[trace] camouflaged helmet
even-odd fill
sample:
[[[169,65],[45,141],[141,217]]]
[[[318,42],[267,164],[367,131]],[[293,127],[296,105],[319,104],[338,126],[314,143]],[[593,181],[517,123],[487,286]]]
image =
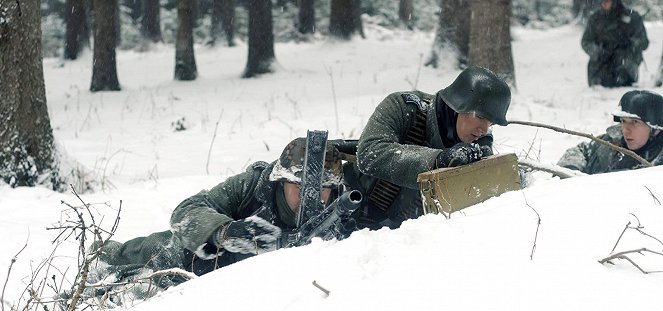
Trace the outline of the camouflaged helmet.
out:
[[[302,137],[293,140],[285,147],[279,159],[275,165],[270,176],[271,181],[281,180],[298,184],[300,184],[303,171],[303,167],[305,158],[306,142],[306,138]],[[340,153],[333,145],[331,141],[328,141],[326,147],[324,167],[322,182],[322,186],[327,187],[335,187],[341,184],[342,180],[342,158]]]
[[[509,86],[502,80],[489,70],[478,66],[470,66],[461,72],[451,85],[441,91],[441,97],[448,106],[458,113],[473,113],[494,123],[504,126],[508,124],[506,117],[506,113],[510,104],[511,94]]]
[[[663,130],[663,96],[653,92],[641,90],[628,91],[623,95],[619,103],[618,109],[612,113],[615,122],[620,122],[620,118],[630,118],[639,119],[646,123],[650,128]]]

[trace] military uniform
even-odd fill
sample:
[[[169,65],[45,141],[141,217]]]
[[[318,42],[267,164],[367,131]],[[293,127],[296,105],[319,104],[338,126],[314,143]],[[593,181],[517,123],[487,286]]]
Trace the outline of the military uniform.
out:
[[[584,142],[572,148],[567,150],[557,164],[561,166],[581,171],[588,174],[594,174],[641,168],[641,163],[629,156],[620,153],[611,148],[593,141],[590,142]],[[663,165],[663,135],[659,134],[642,147],[634,152],[654,165]],[[605,134],[598,137],[615,145],[626,148],[626,144],[624,140],[620,125],[615,125],[608,128]]]
[[[359,228],[375,229],[385,226],[396,229],[405,219],[412,219],[422,215],[423,211],[417,178],[418,174],[434,169],[436,159],[442,148],[450,148],[461,141],[456,132],[456,119],[458,114],[445,103],[440,94],[434,95],[418,91],[392,93],[379,104],[367,123],[359,140],[357,151],[357,163],[348,162],[344,164],[344,179],[349,187],[365,193],[361,208],[354,212]],[[370,198],[379,179],[387,181],[400,187],[399,193],[386,210],[377,207]],[[422,118],[422,113],[425,113],[424,139],[422,145],[403,144],[418,118]],[[492,134],[488,134],[476,142],[481,145],[492,147]]]
[[[212,240],[214,233],[227,224],[235,220],[247,218],[262,208],[271,209],[270,215],[279,215],[266,220],[285,230],[292,230],[295,226],[295,214],[287,205],[282,189],[282,184],[269,178],[275,163],[270,164],[260,161],[249,166],[245,172],[231,177],[209,190],[205,190],[185,200],[177,206],[171,217],[171,230],[154,233],[148,236],[135,238],[124,243],[111,241],[104,249],[104,254],[100,260],[114,267],[115,271],[120,271],[119,267],[125,266],[126,270],[132,270],[137,267],[145,267],[155,271],[172,268],[181,268],[199,275],[203,274],[246,258],[250,255],[229,252],[218,248]]]
[[[621,0],[614,0],[613,8],[606,12],[601,8],[591,14],[581,40],[582,49],[591,57],[588,64],[588,85],[601,85],[607,87],[629,86],[638,81],[638,68],[643,59],[641,52],[647,48],[649,43],[641,16],[634,10],[624,7]]]

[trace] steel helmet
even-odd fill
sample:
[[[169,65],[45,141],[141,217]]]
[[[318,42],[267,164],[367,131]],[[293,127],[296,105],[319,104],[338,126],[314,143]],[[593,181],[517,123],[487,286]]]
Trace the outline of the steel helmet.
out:
[[[275,165],[270,176],[271,181],[283,180],[294,183],[300,184],[302,176],[305,157],[306,141],[306,137],[300,137],[291,141],[284,149],[279,159]],[[340,185],[342,181],[342,158],[340,153],[333,145],[333,141],[327,141],[326,147],[323,176],[322,181],[322,186],[332,187]]]
[[[618,108],[612,113],[615,122],[620,122],[620,118],[630,118],[639,119],[646,123],[650,128],[663,130],[663,96],[653,92],[642,90],[634,90],[624,94],[620,100]]]
[[[451,85],[441,91],[441,97],[448,106],[458,113],[473,113],[492,122],[503,126],[507,125],[506,115],[511,99],[511,94],[509,86],[502,80],[489,70],[478,66],[470,66],[464,70],[460,74]]]

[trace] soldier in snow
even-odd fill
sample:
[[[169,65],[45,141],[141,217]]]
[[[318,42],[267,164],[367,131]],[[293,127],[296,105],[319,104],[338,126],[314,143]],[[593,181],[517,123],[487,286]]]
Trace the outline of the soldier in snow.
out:
[[[613,144],[633,151],[653,165],[663,165],[663,136],[661,132],[663,128],[663,97],[659,94],[647,91],[629,91],[622,96],[617,110],[613,113],[614,121],[620,124],[609,127],[604,134],[598,137]],[[585,142],[567,150],[557,164],[561,166],[581,171],[588,174],[593,174],[640,168],[640,163],[631,157],[622,154],[604,145],[593,142]]]
[[[649,43],[641,16],[635,11],[624,6],[621,0],[602,0],[600,8],[591,14],[581,41],[582,48],[590,57],[588,65],[588,85],[601,85],[605,87],[612,87],[629,86],[638,81],[638,72],[639,66],[643,59],[641,52],[647,48]]]
[[[300,187],[306,143],[306,138],[297,138],[289,143],[278,160],[270,164],[260,161],[253,164],[243,173],[233,176],[209,190],[204,190],[178,204],[171,217],[171,230],[136,238],[123,243],[111,241],[104,246],[100,261],[106,269],[98,273],[102,279],[114,272],[117,279],[128,280],[135,274],[172,268],[181,268],[199,275],[236,262],[251,256],[276,249],[282,231],[293,230],[296,226],[296,217],[300,204]],[[320,199],[326,204],[333,201],[342,186],[340,153],[328,141],[326,150]],[[353,219],[350,224],[340,238],[347,236],[355,228]]]
[[[362,206],[353,213],[359,228],[377,229],[384,226],[396,229],[404,220],[419,217],[423,212],[420,190],[417,181],[418,174],[437,168],[459,166],[474,162],[492,154],[492,135],[489,128],[494,124],[507,125],[506,113],[510,103],[511,94],[509,86],[489,70],[474,65],[462,71],[451,85],[433,95],[418,91],[392,93],[379,104],[365,126],[358,143],[357,152],[357,162],[344,164],[344,180],[350,188],[364,192]]]

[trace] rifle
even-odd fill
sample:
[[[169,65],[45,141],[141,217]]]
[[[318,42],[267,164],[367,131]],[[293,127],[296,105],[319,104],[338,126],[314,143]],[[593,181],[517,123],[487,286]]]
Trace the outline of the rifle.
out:
[[[339,228],[341,219],[348,216],[358,208],[362,199],[362,193],[356,190],[346,192],[326,207],[317,215],[309,219],[293,231],[283,233],[279,242],[278,248],[302,246],[310,243],[314,237],[318,237],[324,240],[329,240],[335,237],[340,233]]]

